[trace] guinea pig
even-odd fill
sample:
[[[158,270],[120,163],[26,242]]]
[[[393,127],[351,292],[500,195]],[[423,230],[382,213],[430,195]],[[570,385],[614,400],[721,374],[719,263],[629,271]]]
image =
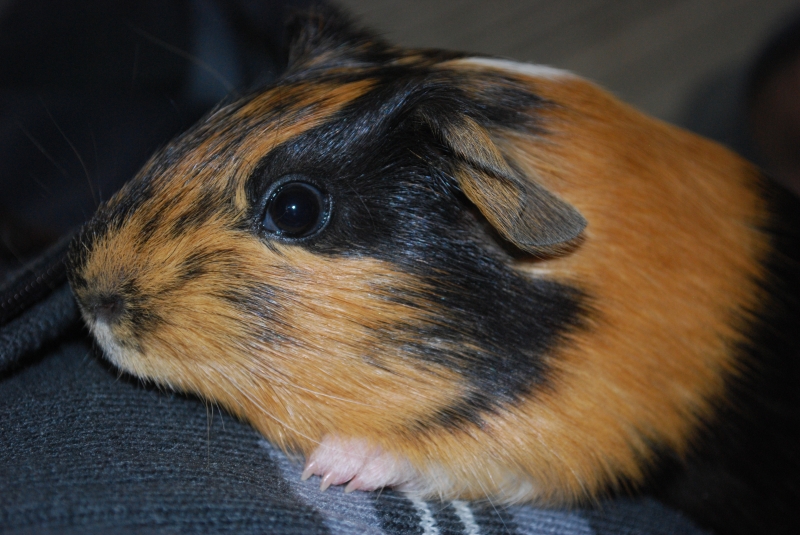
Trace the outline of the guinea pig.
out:
[[[153,157],[137,176],[101,207],[70,247],[70,281],[86,324],[109,361],[135,376],[212,400],[247,421],[275,444],[307,459],[302,476],[320,475],[322,486],[346,484],[346,490],[394,487],[423,496],[562,506],[590,503],[615,493],[649,492],[719,532],[777,532],[785,526],[798,527],[797,282],[797,205],[747,162],[721,146],[643,115],[583,79],[558,69],[453,52],[403,49],[389,45],[332,10],[319,8],[295,19],[288,71],[276,82],[220,106]]]

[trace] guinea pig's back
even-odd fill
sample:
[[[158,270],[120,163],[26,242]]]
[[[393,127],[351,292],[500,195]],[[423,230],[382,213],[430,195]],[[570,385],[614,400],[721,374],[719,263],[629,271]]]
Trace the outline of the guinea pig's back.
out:
[[[658,469],[641,475],[657,495],[702,519],[729,517],[724,532],[735,533],[749,525],[744,519],[756,511],[767,511],[776,533],[800,522],[792,501],[774,497],[796,496],[800,470],[795,434],[800,425],[799,359],[800,345],[800,202],[741,158],[714,143],[641,114],[583,80],[565,73],[482,59],[462,61],[466,67],[527,73],[534,92],[554,105],[537,111],[543,134],[507,134],[501,146],[518,165],[577,208],[589,222],[580,246],[569,255],[536,262],[520,261],[520,269],[574,283],[590,296],[589,329],[561,347],[555,365],[561,374],[550,408],[546,402],[538,408],[556,415],[553,421],[563,425],[563,451],[570,451],[577,427],[609,459],[637,442],[645,453],[654,442]],[[623,445],[614,439],[635,428]],[[688,469],[678,459],[688,459]]]

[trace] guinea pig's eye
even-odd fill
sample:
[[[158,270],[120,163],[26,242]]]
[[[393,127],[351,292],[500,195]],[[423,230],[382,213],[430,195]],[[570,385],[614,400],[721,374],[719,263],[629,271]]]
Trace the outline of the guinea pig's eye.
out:
[[[264,229],[285,238],[301,238],[312,235],[321,229],[327,223],[328,201],[326,195],[313,185],[303,181],[290,181],[279,185],[268,197],[262,224]]]

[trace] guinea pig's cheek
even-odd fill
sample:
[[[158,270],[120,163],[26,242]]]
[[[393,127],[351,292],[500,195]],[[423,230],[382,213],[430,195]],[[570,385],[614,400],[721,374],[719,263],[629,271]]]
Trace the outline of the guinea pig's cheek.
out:
[[[273,253],[262,251],[260,259],[244,262],[253,277],[271,281],[277,292],[278,310],[269,314],[249,314],[249,328],[263,329],[260,335],[228,346],[225,361],[227,380],[236,377],[236,384],[247,384],[252,399],[245,400],[237,394],[235,404],[246,407],[245,414],[263,433],[281,443],[284,439],[276,434],[275,420],[280,420],[289,430],[286,445],[309,455],[325,434],[343,434],[370,439],[377,444],[387,440],[387,429],[402,430],[446,406],[459,396],[463,381],[458,371],[421,361],[410,351],[420,326],[426,322],[433,306],[428,303],[411,303],[396,297],[423,294],[417,279],[375,259],[359,258],[325,257],[298,247],[276,245]]]

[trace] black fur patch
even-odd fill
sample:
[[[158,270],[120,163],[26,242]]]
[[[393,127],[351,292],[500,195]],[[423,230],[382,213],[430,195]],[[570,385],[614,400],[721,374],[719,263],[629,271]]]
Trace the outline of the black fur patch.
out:
[[[137,281],[129,279],[120,284],[118,291],[125,303],[125,312],[121,318],[121,321],[129,322],[133,327],[133,331],[138,335],[150,332],[157,328],[162,324],[164,320],[156,307],[153,306],[148,296],[144,295],[138,286]]]
[[[578,289],[521,275],[508,265],[512,259],[485,229],[486,223],[456,186],[453,157],[419,117],[420,106],[428,113],[466,114],[486,128],[532,128],[531,109],[545,104],[511,79],[484,81],[472,75],[465,82],[457,72],[444,72],[425,68],[389,67],[363,73],[375,82],[374,89],[331,118],[324,126],[308,131],[267,154],[246,183],[253,232],[268,243],[274,238],[260,228],[265,194],[274,182],[289,174],[304,176],[326,190],[332,197],[331,221],[320,234],[296,242],[318,255],[380,258],[395,265],[399,271],[418,276],[430,290],[424,295],[391,297],[416,307],[422,305],[431,316],[425,327],[395,326],[380,333],[392,345],[395,331],[407,329],[404,338],[416,340],[403,348],[412,365],[438,364],[460,372],[467,384],[465,396],[426,421],[415,424],[420,428],[480,421],[482,414],[515,402],[546,381],[547,369],[543,356],[567,334],[581,325],[585,296]],[[364,355],[365,361],[380,365],[381,355]]]
[[[169,230],[165,233],[168,239],[175,240],[185,236],[192,231],[200,228],[214,216],[224,210],[226,205],[229,204],[229,200],[221,195],[217,189],[206,187],[201,187],[201,191],[196,200],[179,216],[172,221]]]

